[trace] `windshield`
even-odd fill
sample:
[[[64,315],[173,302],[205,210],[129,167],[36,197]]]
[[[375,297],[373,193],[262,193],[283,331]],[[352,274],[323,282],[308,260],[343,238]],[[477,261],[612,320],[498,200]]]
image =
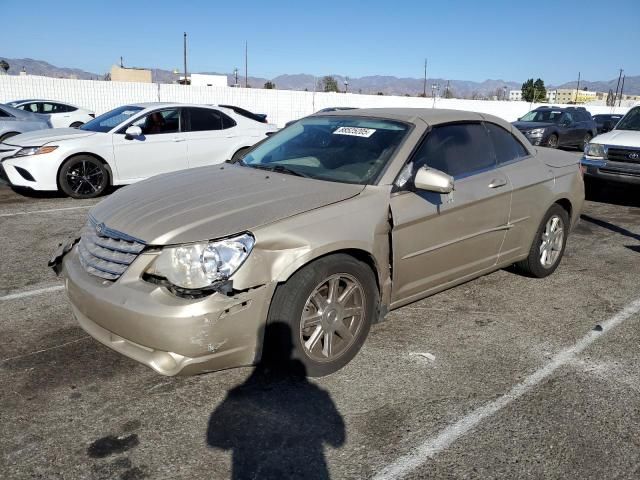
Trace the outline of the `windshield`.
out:
[[[82,130],[97,132],[107,132],[128,119],[142,110],[142,107],[134,106],[123,106],[105,113],[79,127]]]
[[[381,172],[408,131],[409,127],[399,122],[351,117],[310,117],[301,120],[268,139],[243,158],[243,163],[249,167],[266,169],[323,180],[359,184],[367,184],[373,182]]]
[[[623,130],[640,131],[640,107],[633,107],[619,122],[615,128],[615,130]]]
[[[520,119],[521,121],[534,122],[557,123],[561,121],[564,112],[556,110],[535,110],[530,112],[525,115]]]

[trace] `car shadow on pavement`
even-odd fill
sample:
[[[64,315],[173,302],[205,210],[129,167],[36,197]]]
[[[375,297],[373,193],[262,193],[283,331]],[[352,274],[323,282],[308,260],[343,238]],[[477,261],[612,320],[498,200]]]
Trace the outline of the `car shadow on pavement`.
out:
[[[606,203],[631,207],[640,207],[640,196],[637,195],[637,186],[617,183],[609,183],[601,182],[585,179],[586,195],[586,200],[602,203]]]
[[[303,363],[291,357],[293,347],[290,327],[279,321],[267,326],[265,333],[265,343],[274,338],[278,339],[279,348],[266,350],[262,361],[243,384],[231,390],[223,401],[210,416],[206,438],[208,446],[232,452],[232,479],[260,478],[265,479],[302,478],[307,479],[330,479],[324,455],[324,446],[340,447],[344,444],[346,437],[344,421],[327,391],[308,381]]]
[[[640,234],[633,232],[629,230],[606,221],[595,218],[585,214],[582,214],[580,218],[585,221],[619,234],[630,238],[640,242]],[[625,245],[625,248],[640,254],[640,245]]]

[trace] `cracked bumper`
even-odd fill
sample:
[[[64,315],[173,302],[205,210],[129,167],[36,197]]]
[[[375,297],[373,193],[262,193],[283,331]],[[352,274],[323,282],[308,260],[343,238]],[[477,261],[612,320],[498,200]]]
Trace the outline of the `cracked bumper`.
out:
[[[80,325],[87,333],[106,346],[151,368],[163,375],[188,375],[253,364],[261,357],[264,327],[271,299],[276,286],[275,282],[230,296],[218,293],[199,299],[186,299],[175,296],[162,287],[143,281],[140,277],[155,254],[142,254],[115,283],[104,281],[85,272],[78,260],[77,248],[73,248],[62,260],[62,274],[65,279],[65,286],[75,316]]]

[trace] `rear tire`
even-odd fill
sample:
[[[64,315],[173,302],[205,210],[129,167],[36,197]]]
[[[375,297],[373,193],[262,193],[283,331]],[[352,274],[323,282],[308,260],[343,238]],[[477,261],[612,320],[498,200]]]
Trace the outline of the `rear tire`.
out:
[[[77,128],[85,124],[82,122],[75,122],[70,125],[70,128]]]
[[[379,294],[374,273],[368,265],[347,254],[336,254],[321,258],[303,267],[277,288],[272,300],[267,321],[267,331],[280,331],[279,338],[269,338],[268,332],[265,339],[265,354],[262,359],[277,358],[287,355],[287,349],[292,349],[291,356],[303,364],[308,376],[315,377],[329,375],[346,365],[359,351],[367,336],[379,306]],[[284,330],[290,333],[290,338],[283,338],[283,328],[273,328],[275,324],[286,325]]]
[[[73,198],[80,199],[94,198],[102,195],[105,191],[109,184],[109,174],[103,163],[96,158],[88,155],[79,155],[66,160],[58,174],[58,183],[62,191],[67,195]]]
[[[527,258],[519,262],[515,265],[518,270],[524,274],[536,278],[543,278],[554,272],[560,263],[564,252],[570,223],[567,211],[558,204],[553,204],[545,215],[535,235]]]
[[[549,148],[553,148],[554,149],[558,148],[559,144],[559,138],[557,134],[552,134],[547,140],[546,146]]]
[[[5,141],[10,138],[19,134],[19,132],[9,132],[1,136],[0,137],[0,143],[4,142]]]

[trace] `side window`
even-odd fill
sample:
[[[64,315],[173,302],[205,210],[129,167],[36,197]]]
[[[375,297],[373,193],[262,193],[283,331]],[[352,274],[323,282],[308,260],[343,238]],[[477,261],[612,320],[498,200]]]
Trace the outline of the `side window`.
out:
[[[571,114],[567,112],[564,112],[560,121],[562,123],[566,123],[570,125],[574,123],[575,120]]]
[[[481,123],[471,123],[467,124],[453,124],[434,127],[415,155],[414,168],[419,168],[425,165],[437,169],[455,177],[474,173],[480,170],[495,166],[487,131]]]
[[[11,117],[11,115],[10,115],[2,109],[0,109],[0,117]]]
[[[236,125],[235,121],[226,115],[216,110],[200,108],[188,108],[189,112],[190,122],[189,131],[212,131],[230,128]]]
[[[39,113],[48,114],[54,113],[58,113],[55,108],[55,104],[49,103],[40,103],[39,106]]]
[[[132,123],[133,126],[139,126],[144,136],[160,134],[176,133],[180,131],[180,109],[176,108],[174,109],[170,109],[152,112],[145,116],[144,116]]]
[[[35,113],[39,113],[37,103],[29,103],[18,107],[21,109],[25,111]]]
[[[61,104],[56,104],[56,111],[61,112],[73,112],[77,110],[77,108],[69,105]]]
[[[508,131],[497,125],[490,123],[486,123],[485,125],[489,133],[495,151],[497,163],[502,164],[509,162],[528,155],[528,153],[524,146]]]

